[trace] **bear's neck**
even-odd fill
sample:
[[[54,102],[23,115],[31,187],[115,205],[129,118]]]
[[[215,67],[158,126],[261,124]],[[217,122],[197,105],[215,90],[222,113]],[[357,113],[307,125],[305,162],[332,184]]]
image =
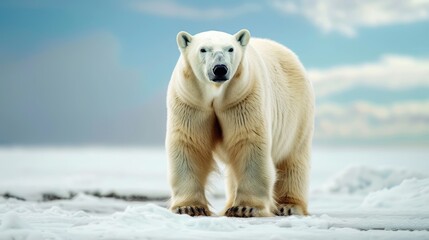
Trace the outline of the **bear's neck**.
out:
[[[252,74],[249,70],[248,62],[244,58],[236,72],[233,78],[221,86],[222,88],[219,94],[212,99],[212,106],[217,109],[225,109],[231,107],[240,102],[244,99],[251,93],[253,88],[255,87],[255,83],[252,79]]]

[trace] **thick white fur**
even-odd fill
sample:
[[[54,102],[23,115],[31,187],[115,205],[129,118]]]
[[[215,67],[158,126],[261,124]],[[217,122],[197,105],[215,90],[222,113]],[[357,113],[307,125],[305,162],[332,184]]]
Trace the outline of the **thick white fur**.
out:
[[[253,208],[252,215],[247,211],[242,216],[271,216],[282,209],[290,214],[307,215],[307,196],[311,146],[314,116],[314,98],[311,84],[307,78],[303,67],[294,53],[286,47],[270,40],[251,38],[247,45],[246,39],[251,37],[246,29],[234,35],[213,31],[205,32],[192,36],[185,32],[178,33],[178,43],[181,55],[173,72],[168,91],[168,117],[166,143],[169,161],[169,177],[172,190],[171,209],[176,212],[178,208],[197,207],[208,209],[208,202],[205,196],[205,188],[208,174],[215,168],[214,159],[219,159],[227,165],[227,202],[225,210],[235,207]],[[227,63],[232,72],[229,80],[223,83],[216,83],[209,80],[206,72],[209,68],[210,55],[199,53],[202,47],[227,54],[225,49],[233,46],[234,52],[227,57]]]

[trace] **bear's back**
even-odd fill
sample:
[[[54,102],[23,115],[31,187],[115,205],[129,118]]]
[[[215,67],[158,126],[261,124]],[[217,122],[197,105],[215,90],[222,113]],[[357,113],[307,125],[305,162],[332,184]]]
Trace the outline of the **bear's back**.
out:
[[[260,63],[265,65],[268,74],[263,80],[269,91],[271,111],[272,118],[273,147],[272,152],[274,161],[284,158],[289,152],[288,150],[293,149],[295,143],[301,142],[300,138],[305,136],[296,135],[297,132],[307,132],[306,128],[311,128],[313,123],[311,116],[313,113],[314,96],[311,84],[306,75],[304,68],[296,55],[288,48],[276,42],[265,39],[252,38],[249,45],[253,49],[247,53],[251,53],[248,57],[252,58],[256,57],[260,59]],[[286,124],[278,119],[288,119]]]
[[[295,53],[285,46],[271,40],[265,39],[256,38],[252,38],[250,42],[250,46],[254,49],[265,64],[269,70],[270,73],[278,73],[287,75],[288,77],[298,81],[305,79],[305,71],[301,63]]]
[[[256,57],[260,59],[260,63],[264,64],[268,75],[265,79],[275,92],[281,95],[285,94],[286,90],[288,99],[295,99],[297,100],[303,97],[312,98],[312,87],[310,82],[308,79],[303,66],[296,55],[288,48],[274,41],[266,39],[252,38],[249,44],[249,46],[253,49],[252,58]],[[282,98],[286,96],[276,96]],[[280,98],[276,100],[282,101]],[[281,94],[277,91],[283,92]]]

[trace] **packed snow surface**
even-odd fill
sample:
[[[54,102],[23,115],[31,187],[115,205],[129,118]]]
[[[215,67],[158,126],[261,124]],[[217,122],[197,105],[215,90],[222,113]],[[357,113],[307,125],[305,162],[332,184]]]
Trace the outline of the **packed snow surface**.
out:
[[[166,157],[163,149],[134,149],[74,148],[52,149],[5,148],[0,150],[0,196],[0,236],[0,240],[13,239],[217,239],[429,239],[429,178],[427,172],[429,161],[429,149],[346,149],[342,150],[314,149],[311,177],[310,206],[310,216],[301,216],[239,219],[218,216],[206,217],[193,217],[173,214],[166,209],[169,191],[166,173]],[[221,211],[225,200],[222,176],[217,174],[212,176],[209,196],[214,212]],[[124,201],[116,197],[145,196],[149,201]],[[63,198],[52,201],[44,201],[46,194]]]

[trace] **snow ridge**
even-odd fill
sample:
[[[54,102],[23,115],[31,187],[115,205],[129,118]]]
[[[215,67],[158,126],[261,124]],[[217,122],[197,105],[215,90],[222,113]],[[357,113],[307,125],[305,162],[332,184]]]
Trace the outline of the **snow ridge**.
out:
[[[325,183],[321,190],[324,192],[332,193],[351,194],[366,194],[386,188],[391,188],[401,184],[404,180],[414,178],[419,179],[428,178],[429,175],[405,169],[385,168],[377,168],[366,166],[351,166],[340,172]]]

